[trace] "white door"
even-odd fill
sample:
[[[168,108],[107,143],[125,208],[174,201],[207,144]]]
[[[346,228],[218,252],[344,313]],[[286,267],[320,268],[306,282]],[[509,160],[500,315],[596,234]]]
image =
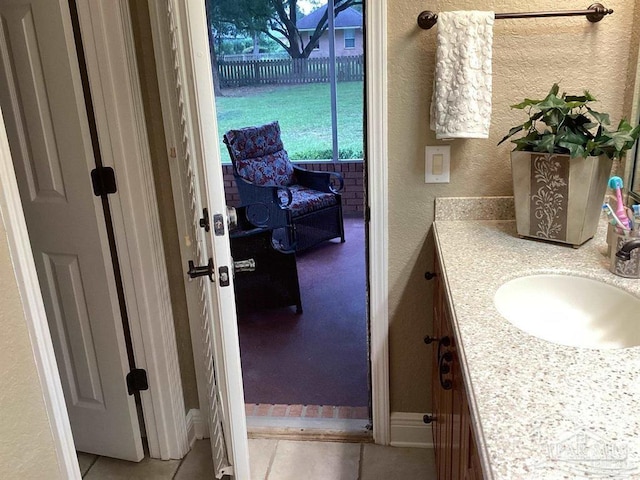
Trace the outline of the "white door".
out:
[[[167,92],[163,104],[164,115],[175,119],[165,124],[167,131],[179,153],[177,160],[179,167],[178,182],[174,182],[174,196],[181,198],[179,209],[189,235],[182,242],[183,260],[193,260],[196,265],[205,266],[211,258],[214,266],[213,283],[205,276],[187,283],[187,293],[197,291],[199,330],[202,354],[207,386],[208,419],[216,478],[229,473],[237,480],[250,479],[245,413],[230,252],[220,154],[218,144],[204,1],[191,1],[169,0],[165,2],[150,2],[152,17],[157,19],[156,54],[158,60],[160,82]],[[212,228],[207,232],[199,225],[205,206],[208,210]],[[224,232],[221,236],[214,233],[215,214],[223,215]],[[221,274],[221,269],[227,268],[228,278]],[[171,133],[173,127],[181,130]],[[191,322],[197,319],[191,314]],[[194,351],[199,347],[194,342]]]
[[[112,261],[101,200],[93,194],[90,173],[95,164],[69,9],[68,0],[0,0],[0,97],[28,229],[77,450],[139,462],[144,456],[134,397],[127,394],[126,376],[129,367]]]

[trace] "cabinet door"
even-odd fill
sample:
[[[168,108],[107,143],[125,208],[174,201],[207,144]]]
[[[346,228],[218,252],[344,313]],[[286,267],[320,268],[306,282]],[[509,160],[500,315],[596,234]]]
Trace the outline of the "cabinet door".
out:
[[[453,334],[451,316],[437,256],[436,257],[436,276],[434,296],[434,336],[442,341],[434,347],[432,377],[432,393],[434,420],[433,427],[438,480],[482,480],[482,473],[471,426],[469,410],[464,381],[458,359],[456,340]]]

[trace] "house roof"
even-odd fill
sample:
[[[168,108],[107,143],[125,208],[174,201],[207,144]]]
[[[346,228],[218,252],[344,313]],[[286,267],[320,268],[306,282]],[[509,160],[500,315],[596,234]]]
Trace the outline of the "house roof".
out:
[[[348,7],[337,15],[334,21],[334,26],[336,29],[341,28],[362,28],[363,21],[361,13],[351,7]],[[328,6],[324,5],[299,20],[296,24],[299,31],[314,30],[325,13]]]

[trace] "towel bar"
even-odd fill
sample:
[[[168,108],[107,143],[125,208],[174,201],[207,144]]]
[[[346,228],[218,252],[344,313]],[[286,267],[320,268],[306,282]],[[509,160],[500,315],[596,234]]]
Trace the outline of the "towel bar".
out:
[[[613,14],[613,10],[605,7],[599,3],[594,3],[585,10],[576,10],[549,12],[532,12],[510,13],[501,13],[495,14],[495,19],[507,19],[528,18],[549,17],[580,16],[585,16],[592,23],[598,22],[608,14]],[[436,25],[438,17],[437,13],[430,11],[424,11],[419,14],[417,21],[419,27],[426,30],[430,29]]]

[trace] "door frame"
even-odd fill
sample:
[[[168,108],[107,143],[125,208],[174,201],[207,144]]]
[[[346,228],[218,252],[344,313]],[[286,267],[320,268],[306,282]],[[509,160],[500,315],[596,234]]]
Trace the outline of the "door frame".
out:
[[[147,370],[149,390],[140,392],[150,457],[163,459],[181,459],[189,450],[184,401],[167,271],[150,154],[128,0],[118,0],[117,5],[111,0],[76,0],[79,21],[103,164],[114,168],[118,182],[118,194],[109,198],[135,358],[137,367]]]
[[[369,289],[370,355],[372,399],[373,437],[377,444],[388,445],[390,441],[389,353],[388,342],[389,323],[388,318],[388,164],[387,143],[387,51],[386,46],[387,0],[368,2],[366,11],[365,26],[366,44],[367,156],[368,180],[368,199],[370,211],[369,238]],[[194,29],[203,28],[189,16],[183,24],[171,18],[174,38],[155,43],[170,43],[181,44],[190,57],[185,60],[191,63],[194,73],[199,59],[209,51],[202,52],[199,46],[193,44]],[[191,124],[191,128],[199,128],[193,123],[202,116],[199,110],[205,102],[196,101],[191,107],[191,115],[186,111],[186,119],[169,112],[165,121],[167,140],[175,145],[184,140],[183,124]],[[172,100],[169,84],[175,89],[175,63],[168,52],[163,52],[161,46],[155,45],[158,70],[159,82],[164,85],[160,93],[163,104],[170,104]],[[163,7],[150,3],[152,28],[156,37],[168,35],[166,10],[163,1]],[[197,375],[198,392],[206,391],[206,384],[202,375]],[[201,347],[199,342],[193,342],[194,358],[201,358]],[[185,219],[178,219],[178,225],[185,225]],[[214,161],[220,163],[219,155],[215,155]],[[172,172],[172,182],[179,181]],[[181,232],[180,236],[188,235],[188,231]],[[202,408],[199,415],[207,415]],[[197,91],[196,96],[207,95]],[[239,428],[232,423],[232,429]],[[176,212],[183,211],[176,207]]]
[[[187,415],[185,410],[169,287],[141,94],[137,69],[131,20],[127,0],[119,0],[116,6],[112,0],[77,0],[78,15],[103,164],[114,169],[118,183],[118,193],[109,198],[134,352],[137,367],[147,370],[149,390],[140,392],[150,457],[164,459],[182,459],[190,449],[187,433]],[[61,469],[67,478],[79,478],[78,463],[39,285],[3,122],[0,134],[0,171],[11,175],[0,175],[0,204],[7,231],[16,276],[21,293],[37,366]]]
[[[28,233],[3,117],[0,114],[0,216],[6,231],[15,276],[20,295],[42,393],[58,462],[58,468],[61,478],[81,479],[79,467],[61,382],[55,356],[43,300]]]

